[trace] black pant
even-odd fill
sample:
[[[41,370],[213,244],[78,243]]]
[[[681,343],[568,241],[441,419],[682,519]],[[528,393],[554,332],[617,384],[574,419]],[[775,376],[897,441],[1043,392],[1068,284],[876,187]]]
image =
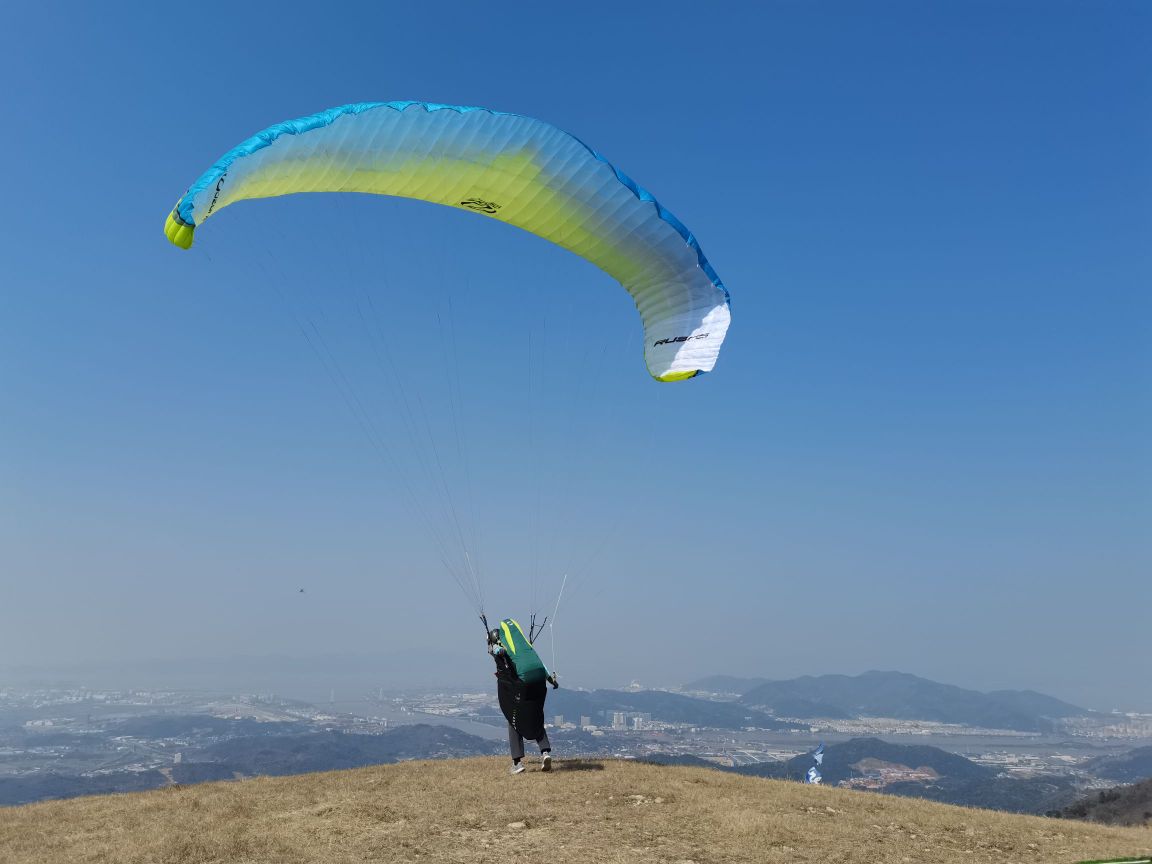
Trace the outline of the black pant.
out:
[[[508,725],[508,736],[511,754],[513,760],[519,760],[523,758],[525,754],[524,747],[524,739],[516,730],[510,722]],[[541,737],[537,739],[537,743],[541,751],[550,750],[551,746],[546,731],[541,730]]]
[[[548,685],[544,681],[527,683],[517,679],[499,678],[498,683],[498,697],[501,710],[507,720],[522,738],[538,741],[545,735],[545,720],[544,711]]]

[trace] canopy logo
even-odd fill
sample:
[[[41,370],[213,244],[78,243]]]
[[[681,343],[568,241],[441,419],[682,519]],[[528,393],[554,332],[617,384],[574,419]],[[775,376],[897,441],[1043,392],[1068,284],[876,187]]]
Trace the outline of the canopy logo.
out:
[[[681,336],[662,339],[655,342],[653,347],[669,344],[682,343],[687,341],[707,338],[711,334],[707,333],[703,333],[687,336]]]
[[[221,191],[221,188],[226,176],[225,172],[219,179],[216,185],[214,194],[209,206],[207,213],[211,214],[216,204]]]
[[[491,202],[478,198],[469,198],[461,201],[459,205],[481,213],[494,214],[500,209],[502,205]]]

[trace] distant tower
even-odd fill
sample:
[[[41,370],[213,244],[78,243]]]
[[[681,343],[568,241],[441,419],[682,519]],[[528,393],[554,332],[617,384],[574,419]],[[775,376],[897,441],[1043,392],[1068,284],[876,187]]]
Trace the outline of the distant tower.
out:
[[[330,690],[330,704],[334,704],[335,700],[335,692],[334,688]]]

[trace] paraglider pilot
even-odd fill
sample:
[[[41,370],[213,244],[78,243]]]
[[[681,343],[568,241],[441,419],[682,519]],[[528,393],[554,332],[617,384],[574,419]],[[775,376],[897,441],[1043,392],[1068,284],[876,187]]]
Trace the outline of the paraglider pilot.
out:
[[[512,619],[505,619],[500,626],[489,631],[487,651],[495,661],[499,705],[508,723],[509,744],[513,763],[509,773],[518,774],[523,772],[524,739],[536,741],[542,755],[541,771],[551,771],[551,745],[544,726],[544,707],[549,683],[554,689],[559,687],[556,677],[548,672],[518,623]]]

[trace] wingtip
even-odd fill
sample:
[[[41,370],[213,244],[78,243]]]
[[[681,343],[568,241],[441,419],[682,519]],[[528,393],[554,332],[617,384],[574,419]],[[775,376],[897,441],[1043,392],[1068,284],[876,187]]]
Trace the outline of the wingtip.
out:
[[[179,216],[178,212],[174,209],[168,216],[165,223],[165,235],[170,242],[182,249],[190,249],[193,243],[195,226],[187,224]]]
[[[702,370],[688,370],[690,371],[670,372],[660,376],[654,376],[657,381],[668,383],[687,380],[702,374]]]

